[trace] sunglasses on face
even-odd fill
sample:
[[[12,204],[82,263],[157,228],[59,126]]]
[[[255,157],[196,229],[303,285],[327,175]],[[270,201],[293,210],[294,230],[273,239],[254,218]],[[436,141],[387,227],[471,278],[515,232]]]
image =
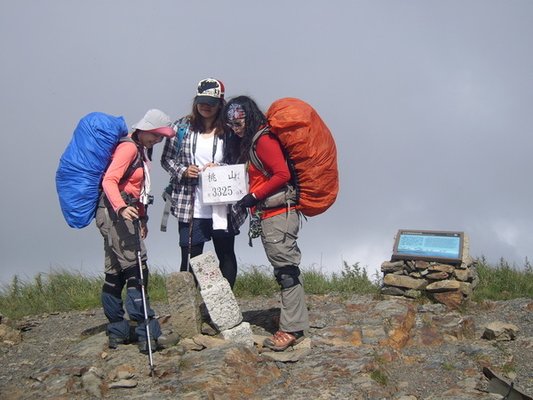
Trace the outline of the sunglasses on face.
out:
[[[245,122],[244,119],[237,119],[226,123],[227,126],[231,128],[242,128],[245,126]]]

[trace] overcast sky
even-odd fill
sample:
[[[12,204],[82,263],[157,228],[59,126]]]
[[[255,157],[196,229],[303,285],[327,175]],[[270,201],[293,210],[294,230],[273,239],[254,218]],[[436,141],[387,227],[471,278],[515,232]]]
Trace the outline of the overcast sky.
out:
[[[198,80],[213,76],[225,82],[227,98],[243,94],[253,96],[264,110],[278,97],[299,97],[313,105],[333,132],[337,144],[341,189],[336,204],[323,215],[307,219],[299,235],[304,265],[340,273],[343,261],[376,270],[383,260],[390,259],[395,234],[400,228],[463,231],[470,236],[471,254],[496,263],[501,256],[520,267],[533,253],[533,190],[531,171],[533,80],[533,2],[526,0],[493,1],[369,0],[321,1],[309,0],[233,1],[55,1],[2,0],[0,18],[1,73],[0,112],[4,150],[0,162],[3,173],[0,282],[7,282],[14,276],[31,279],[36,273],[61,268],[95,275],[103,272],[103,241],[94,224],[80,230],[69,228],[62,217],[55,189],[55,170],[79,118],[95,110],[123,116],[130,127],[150,108],[160,108],[174,118],[189,113]],[[150,265],[175,272],[179,261],[175,218],[170,221],[168,233],[158,231],[163,206],[160,194],[169,179],[158,163],[163,145],[157,145],[152,179],[157,203],[150,208],[150,233],[147,242]],[[259,239],[249,249],[245,230],[237,239],[236,252],[241,265],[268,265]]]

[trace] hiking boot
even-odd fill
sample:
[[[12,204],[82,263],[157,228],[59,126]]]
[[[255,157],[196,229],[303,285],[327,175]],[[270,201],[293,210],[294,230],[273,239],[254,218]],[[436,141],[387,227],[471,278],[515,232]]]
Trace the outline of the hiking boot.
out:
[[[111,349],[116,349],[119,345],[126,344],[127,344],[127,340],[124,338],[116,336],[109,336],[108,343],[108,347]]]
[[[285,351],[288,347],[293,346],[303,341],[305,337],[302,331],[295,332],[291,332],[277,331],[273,336],[264,340],[263,345],[264,346],[274,351]]]
[[[148,343],[146,340],[142,340],[138,342],[138,344],[139,352],[143,354],[148,354],[149,352]],[[152,353],[154,353],[157,349],[157,342],[153,339],[150,340],[150,345]]]

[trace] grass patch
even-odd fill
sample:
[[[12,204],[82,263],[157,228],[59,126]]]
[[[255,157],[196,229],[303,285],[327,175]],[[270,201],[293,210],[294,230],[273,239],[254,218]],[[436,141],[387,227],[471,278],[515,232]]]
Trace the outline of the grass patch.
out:
[[[479,285],[475,288],[472,299],[479,302],[486,300],[508,300],[516,298],[533,298],[533,269],[526,257],[525,266],[521,269],[504,261],[502,258],[497,266],[490,266],[483,257],[476,261],[476,268],[479,279]]]
[[[27,282],[20,281],[16,275],[10,285],[3,290],[0,299],[0,313],[14,319],[24,316],[52,312],[87,309],[99,304],[100,292],[103,282],[103,278],[82,276],[81,274],[61,270],[46,274],[38,274],[33,281]]]
[[[79,310],[101,307],[100,299],[104,276],[85,276],[75,272],[60,270],[45,274],[39,273],[33,280],[26,282],[15,276],[10,284],[0,288],[0,314],[12,319],[18,319],[24,316],[62,311]],[[473,299],[483,306],[486,301],[533,297],[533,269],[527,260],[523,269],[518,269],[502,260],[498,266],[489,266],[483,258],[476,262],[476,267],[479,278],[479,285],[474,289]],[[319,295],[328,293],[348,296],[354,294],[370,294],[379,299],[379,290],[381,283],[379,275],[373,280],[369,279],[366,270],[357,263],[350,265],[344,261],[341,273],[327,274],[315,268],[302,268],[302,278],[306,293]],[[234,289],[236,297],[270,296],[279,292],[279,287],[274,277],[272,268],[265,266],[253,266],[247,269],[240,269]],[[149,295],[152,302],[167,301],[166,282],[167,273],[152,268],[150,274]]]
[[[373,294],[378,294],[380,286],[380,281],[373,282],[370,280],[367,274],[366,268],[361,268],[358,263],[350,265],[344,261],[343,269],[340,275],[334,274],[332,276],[331,283],[335,292],[344,293]]]
[[[164,272],[150,268],[148,291],[150,298],[150,302],[167,301],[166,278],[167,275]]]
[[[453,363],[448,362],[444,362],[442,365],[443,370],[448,371],[456,370],[455,369],[455,367]]]
[[[516,371],[516,367],[513,362],[508,362],[503,365],[501,369],[503,373],[507,375],[511,373],[515,373]]]
[[[262,295],[271,295],[275,293],[280,289],[276,282],[271,268],[264,267],[252,266],[252,267],[240,272],[237,277],[234,287],[234,292],[236,297],[250,297]]]
[[[388,378],[386,374],[382,371],[379,369],[375,369],[377,370],[373,370],[370,374],[370,378],[379,384],[385,387],[388,383]]]
[[[18,319],[24,316],[55,312],[90,309],[101,306],[100,296],[104,280],[103,276],[86,276],[79,273],[63,270],[59,270],[46,274],[38,273],[32,281],[22,281],[15,275],[10,285],[6,286],[0,290],[0,314],[13,319]],[[150,273],[149,294],[152,301],[166,300],[165,276],[160,273]],[[125,298],[125,292],[122,297]]]
[[[345,262],[341,274],[327,274],[314,267],[306,269],[302,267],[301,277],[307,294],[315,294],[319,295],[329,293],[352,294],[356,293],[361,294],[377,293],[379,289],[379,284],[370,281],[365,268],[361,268],[358,263],[350,265]],[[236,297],[269,296],[279,292],[279,286],[276,281],[271,267],[261,266],[263,267],[252,266],[251,268],[240,272],[237,278],[234,290]]]

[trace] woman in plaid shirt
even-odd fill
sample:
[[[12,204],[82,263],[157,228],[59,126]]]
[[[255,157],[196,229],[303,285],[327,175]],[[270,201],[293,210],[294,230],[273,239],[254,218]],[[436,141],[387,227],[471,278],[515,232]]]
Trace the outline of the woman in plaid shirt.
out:
[[[227,214],[227,225],[222,229],[213,225],[213,206],[203,204],[198,182],[199,173],[209,167],[232,161],[225,152],[227,140],[232,140],[223,125],[221,112],[224,105],[224,87],[221,81],[209,78],[199,82],[196,96],[194,100],[191,114],[176,121],[174,125],[179,129],[185,129],[183,141],[179,144],[179,136],[166,140],[161,160],[162,167],[171,175],[172,199],[171,213],[178,219],[179,245],[181,249],[181,271],[189,271],[189,258],[202,254],[205,243],[212,238],[222,274],[233,288],[237,273],[237,264],[234,248],[235,237],[246,217],[246,212],[231,209]]]

